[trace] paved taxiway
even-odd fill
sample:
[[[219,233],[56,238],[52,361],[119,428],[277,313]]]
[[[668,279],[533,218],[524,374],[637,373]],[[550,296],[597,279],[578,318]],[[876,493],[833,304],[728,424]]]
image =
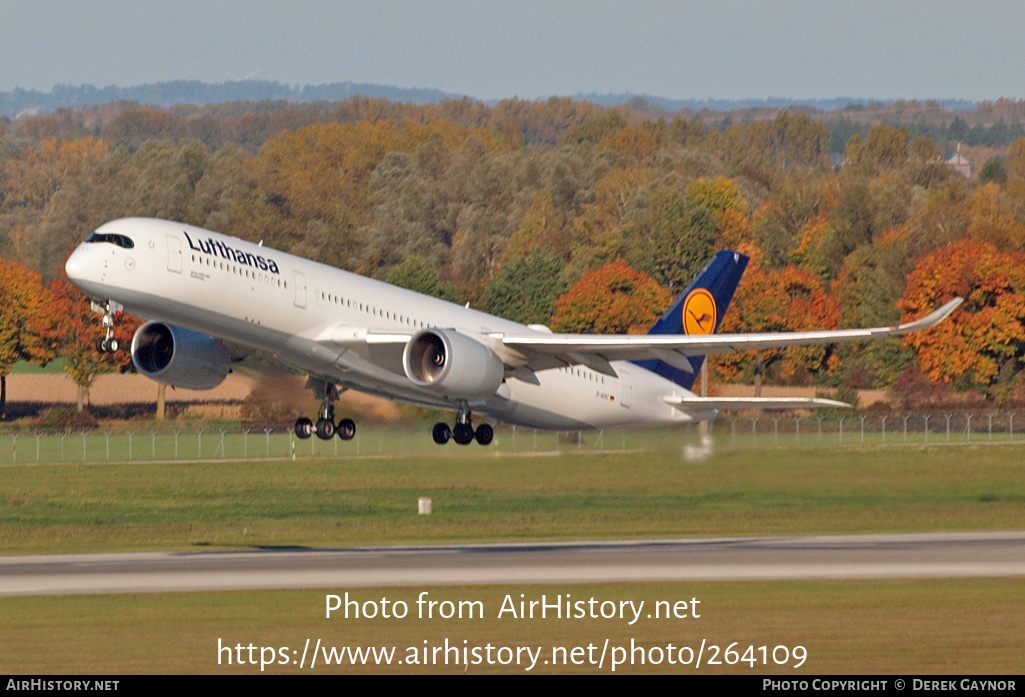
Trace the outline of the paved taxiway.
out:
[[[708,580],[838,579],[1025,576],[1025,531],[1017,532],[949,533],[673,540],[495,544],[333,549],[273,549],[237,552],[176,552],[0,557],[0,595],[106,593],[291,588],[336,588],[470,584]]]

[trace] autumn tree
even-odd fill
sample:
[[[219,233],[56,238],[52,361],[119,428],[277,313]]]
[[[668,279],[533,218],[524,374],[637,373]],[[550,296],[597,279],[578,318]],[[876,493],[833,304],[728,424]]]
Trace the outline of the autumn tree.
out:
[[[370,178],[370,197],[374,205],[370,224],[366,230],[367,262],[363,267],[377,274],[384,272],[412,255],[439,265],[447,261],[451,240],[451,230],[444,225],[445,217],[440,208],[442,203],[431,182],[410,153],[393,152],[386,155]]]
[[[640,167],[632,166],[612,169],[601,177],[594,185],[590,200],[573,222],[573,240],[569,273],[571,279],[580,277],[585,273],[621,257],[623,242],[621,228],[628,213],[636,207],[638,200],[644,197],[645,189],[653,179],[652,172]]]
[[[271,139],[262,147],[249,172],[251,196],[241,201],[230,232],[241,237],[262,239],[272,246],[352,269],[361,257],[361,239],[358,231],[368,221],[370,175],[389,151],[411,149],[421,137],[419,129],[385,121],[375,123],[319,124],[281,134]]]
[[[504,259],[526,255],[537,249],[546,249],[560,257],[567,258],[569,254],[569,241],[566,234],[566,214],[556,208],[554,199],[551,193],[546,191],[535,195],[522,221],[510,238],[504,250]]]
[[[1009,177],[1025,180],[1025,138],[1019,138],[1012,143],[1008,149],[1008,153],[1004,161],[1006,172]]]
[[[803,114],[791,114],[784,110],[773,120],[770,139],[771,161],[776,168],[783,170],[795,167],[808,168],[821,168],[829,165],[829,149],[830,135],[828,129],[822,124]]]
[[[458,167],[465,156],[470,155],[465,164],[472,164],[461,179],[463,202],[456,221],[456,227],[452,240],[452,267],[471,286],[485,285],[496,272],[508,241],[522,218],[529,202],[528,193],[513,184],[520,170],[523,156],[519,153],[494,153],[481,149],[484,144],[470,138],[453,160],[454,167]],[[477,153],[469,152],[471,147],[476,145]]]
[[[867,172],[877,172],[883,170],[893,170],[905,167],[908,161],[908,151],[911,138],[908,128],[883,125],[871,128],[867,138],[863,139],[857,134],[849,140],[844,156],[845,167],[850,167],[856,170]]]
[[[21,264],[0,259],[0,418],[6,418],[6,381],[15,363],[22,360],[39,365],[44,365],[55,358],[60,344],[60,326],[63,321],[61,314],[54,306],[53,300],[37,273]]]
[[[19,259],[46,274],[45,265],[63,262],[63,246],[54,246],[42,230],[49,206],[67,184],[77,182],[88,176],[110,154],[107,145],[90,137],[69,141],[49,140],[25,148],[15,157],[0,157],[0,184],[2,182],[0,222],[10,228],[11,246]]]
[[[983,185],[975,191],[964,205],[967,221],[967,233],[970,238],[979,242],[989,243],[1003,250],[1025,251],[1025,223],[1021,221],[1022,204],[1005,195],[999,184],[992,182]]]
[[[648,212],[624,228],[623,233],[625,254],[634,267],[651,275],[657,282],[675,292],[682,290],[704,266],[712,254],[712,246],[717,232],[715,191],[701,188],[685,192],[674,186],[656,186],[649,197]],[[708,197],[714,202],[708,206],[701,197],[711,193]]]
[[[78,386],[77,408],[80,412],[84,410],[89,398],[89,391],[98,374],[125,369],[131,361],[131,353],[126,350],[115,353],[99,352],[95,341],[104,335],[99,319],[99,315],[92,311],[89,300],[62,275],[49,286],[52,300],[50,310],[60,315],[61,320],[59,333],[60,353],[65,359],[64,369]],[[124,315],[114,324],[115,335],[123,347],[129,347],[133,334],[140,324],[136,318]]]
[[[391,269],[385,277],[387,283],[452,302],[458,302],[459,298],[455,289],[449,284],[442,281],[436,267],[418,255],[413,254]]]
[[[536,249],[525,255],[508,259],[489,283],[481,299],[487,312],[524,324],[547,324],[552,318],[556,301],[566,291],[566,282],[563,275],[565,263],[559,258],[544,249]]]
[[[837,328],[840,310],[835,300],[827,294],[818,279],[810,273],[791,266],[778,271],[749,266],[720,328],[722,333],[781,332]],[[758,395],[765,375],[782,380],[820,378],[828,376],[838,367],[839,361],[832,345],[820,345],[719,355],[714,362],[719,376],[728,380],[742,374],[754,379]]]
[[[550,328],[557,332],[581,333],[644,334],[670,305],[671,295],[651,277],[633,269],[622,260],[607,264],[585,275],[557,300]]]
[[[946,166],[943,151],[932,139],[924,136],[917,136],[912,138],[909,144],[909,157],[908,168],[910,176],[909,181],[916,185],[929,188],[953,176],[959,176]]]
[[[902,226],[888,232],[872,244],[861,247],[847,257],[831,287],[834,296],[841,305],[841,325],[851,327],[873,327],[899,324],[901,314],[896,304],[904,292],[907,276],[914,266],[907,254],[907,227]],[[888,386],[898,379],[914,362],[914,352],[900,341],[871,341],[866,344],[839,344],[837,350],[842,359],[843,384],[861,388]]]
[[[20,157],[4,159],[3,174],[5,192],[4,201],[5,208],[12,210],[16,209],[41,211],[67,178],[72,177],[109,154],[109,149],[103,142],[90,138],[69,141],[47,140],[33,147],[26,148]]]
[[[753,215],[754,237],[763,253],[765,266],[771,268],[783,268],[794,263],[794,253],[800,244],[807,225],[815,218],[827,218],[831,213],[839,199],[840,183],[834,175],[814,177],[806,173],[792,174],[775,186],[768,199]]]
[[[957,295],[966,300],[952,318],[929,330],[908,335],[903,341],[915,350],[922,369],[932,381],[954,383],[962,388],[978,387],[991,392],[998,380],[1020,380],[1017,375],[1025,361],[1025,255],[1015,252],[1003,252],[991,244],[959,239],[920,259],[908,279],[907,288],[899,303],[905,322],[919,318]]]

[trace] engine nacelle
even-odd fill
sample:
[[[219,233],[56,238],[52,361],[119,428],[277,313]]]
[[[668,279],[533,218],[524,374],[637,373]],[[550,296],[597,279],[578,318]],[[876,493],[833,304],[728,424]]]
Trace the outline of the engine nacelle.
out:
[[[163,323],[150,321],[145,323],[136,331],[131,344],[132,360],[139,372],[163,384],[190,389],[211,389],[222,382],[230,370],[230,353],[220,341],[210,336]]]
[[[404,349],[403,364],[406,375],[416,385],[429,388],[450,397],[465,398],[483,398],[494,394],[504,379],[505,370],[503,362],[490,348],[470,337],[453,330],[436,328],[422,331],[412,337]]]

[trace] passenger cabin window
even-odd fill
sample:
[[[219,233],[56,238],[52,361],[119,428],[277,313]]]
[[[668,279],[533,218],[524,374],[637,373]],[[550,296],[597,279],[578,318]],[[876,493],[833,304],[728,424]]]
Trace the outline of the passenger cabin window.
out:
[[[134,248],[134,242],[128,237],[124,235],[111,233],[104,233],[94,232],[84,241],[87,243],[110,243],[123,248],[128,249]]]

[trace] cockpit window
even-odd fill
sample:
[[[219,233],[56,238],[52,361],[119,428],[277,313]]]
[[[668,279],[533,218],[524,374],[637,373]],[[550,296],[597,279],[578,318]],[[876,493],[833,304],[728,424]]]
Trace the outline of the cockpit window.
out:
[[[94,232],[84,241],[87,243],[111,243],[115,245],[126,249],[130,249],[134,247],[134,242],[127,236],[119,234]]]

